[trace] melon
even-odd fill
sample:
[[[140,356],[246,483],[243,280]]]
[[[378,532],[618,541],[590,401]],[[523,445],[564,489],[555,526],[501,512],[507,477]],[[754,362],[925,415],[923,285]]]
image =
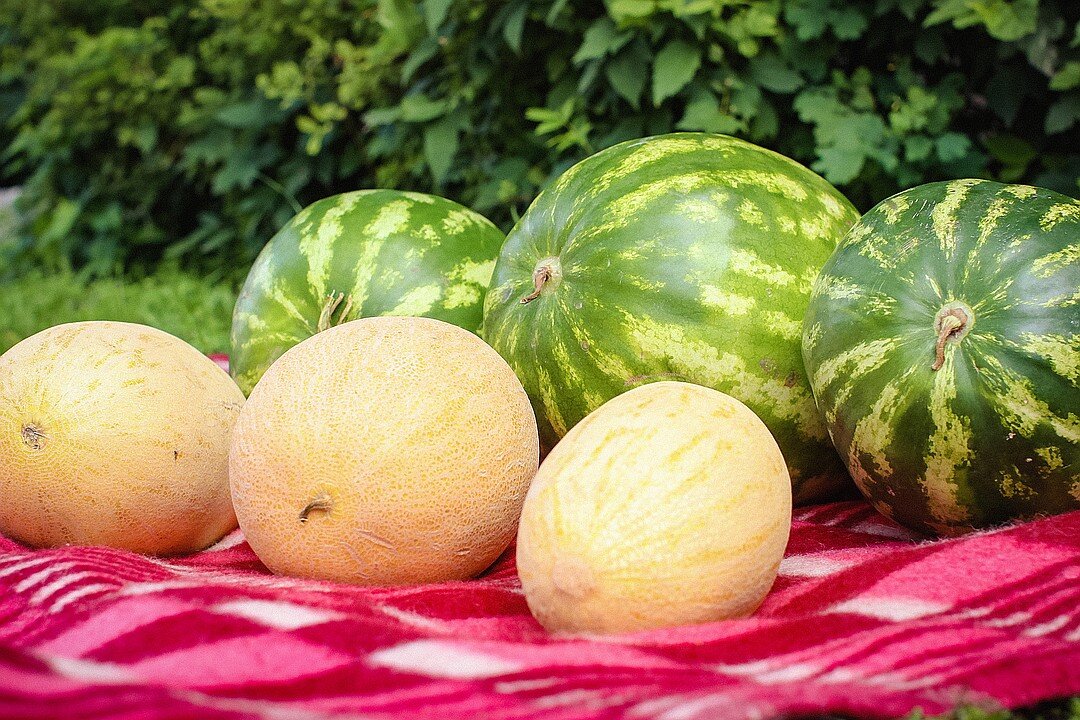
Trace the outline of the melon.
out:
[[[926,184],[898,194],[876,205],[851,229],[816,281],[804,324],[803,351],[812,386],[832,437],[859,489],[884,515],[923,534],[953,536],[1004,523],[1080,509],[1080,201],[1042,188],[971,179]]]
[[[549,449],[576,423],[607,400],[634,387],[660,380],[678,380],[712,387],[745,402],[769,427],[786,456],[797,502],[821,501],[851,486],[812,398],[801,355],[801,325],[814,279],[858,213],[834,187],[808,169],[781,155],[732,137],[699,133],[678,133],[623,142],[575,164],[537,197],[507,238],[499,256],[485,302],[482,336],[511,363],[534,403],[544,446]]]
[[[503,552],[514,537],[523,500],[538,463],[539,445],[535,419],[525,391],[508,365],[476,335],[446,322],[421,317],[376,317],[346,322],[298,343],[271,366],[253,390],[237,424],[230,459],[230,483],[238,520],[253,550],[268,568],[277,573],[370,585],[395,585],[465,579],[482,572]]]
[[[234,307],[231,334],[231,372],[246,394],[275,360],[296,343],[332,325],[367,316],[429,316],[475,331],[481,323],[483,297],[505,235],[485,217],[448,199],[420,193],[381,189],[355,191],[324,198],[301,210],[266,244],[251,268]]]
[[[0,357],[0,533],[37,548],[65,545],[105,545],[143,553],[164,555],[190,552],[206,547],[237,526],[229,495],[227,467],[231,433],[244,401],[243,393],[220,367],[189,344],[162,331],[142,325],[118,322],[96,321],[57,325],[22,341]]]
[[[638,387],[607,402],[575,426],[547,456],[526,496],[517,545],[518,570],[530,610],[543,626],[555,632],[612,633],[699,623],[748,616],[759,606],[775,579],[791,526],[792,492],[787,467],[777,443],[763,422],[743,403],[717,390],[681,382],[663,381]]]

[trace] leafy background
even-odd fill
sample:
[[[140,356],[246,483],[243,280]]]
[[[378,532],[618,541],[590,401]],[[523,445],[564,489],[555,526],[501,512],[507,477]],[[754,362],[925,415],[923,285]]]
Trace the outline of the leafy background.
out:
[[[1080,171],[1080,3],[1070,0],[672,0],[421,0],[0,0],[0,185],[22,184],[18,222],[0,244],[0,276],[11,278],[35,270],[139,278],[166,265],[235,285],[263,243],[301,206],[332,193],[373,185],[436,192],[474,207],[507,229],[542,186],[574,161],[623,139],[681,129],[731,133],[778,150],[818,170],[863,209],[903,187],[947,177],[979,176],[1044,185],[1076,196]]]

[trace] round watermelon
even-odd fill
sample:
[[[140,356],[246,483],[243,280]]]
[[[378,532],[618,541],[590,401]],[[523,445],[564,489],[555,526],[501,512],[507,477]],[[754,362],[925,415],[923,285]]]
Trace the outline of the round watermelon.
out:
[[[1080,202],[1045,189],[975,180],[927,184],[899,194],[877,205],[850,231],[817,280],[805,320],[803,346],[811,383],[835,444],[860,489],[884,515],[926,534],[953,535],[1014,519],[1080,508]]]
[[[577,422],[612,397],[650,381],[679,380],[712,387],[740,399],[758,414],[776,437],[790,469],[797,502],[826,495],[846,479],[812,399],[800,353],[801,322],[814,278],[858,213],[829,183],[790,159],[735,138],[714,134],[680,133],[625,142],[602,151],[572,167],[536,199],[509,236],[500,255],[485,304],[482,336],[512,364],[533,402],[545,447],[549,448]]]
[[[490,221],[451,200],[423,194],[388,190],[364,190],[337,195],[315,202],[295,216],[264,247],[250,271],[235,306],[232,323],[230,360],[232,376],[247,395],[268,367],[289,348],[329,326],[360,317],[384,315],[426,316],[449,322],[475,332],[481,323],[484,294],[504,236]]]

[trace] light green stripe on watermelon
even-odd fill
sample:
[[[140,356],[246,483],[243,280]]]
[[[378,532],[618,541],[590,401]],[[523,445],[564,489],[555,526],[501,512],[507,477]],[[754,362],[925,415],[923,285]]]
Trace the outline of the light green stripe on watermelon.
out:
[[[970,188],[976,181],[961,180],[953,182],[949,185],[941,202],[935,205],[931,212],[932,223],[934,232],[938,239],[945,259],[953,260],[957,241],[956,235],[957,211],[961,206]]]
[[[1059,272],[1071,269],[1080,261],[1080,246],[1072,245],[1049,253],[1036,259],[1033,265],[1034,274],[1043,278],[1049,278]]]
[[[910,199],[903,195],[899,195],[882,202],[879,206],[880,211],[884,213],[885,217],[885,222],[891,225],[895,225],[904,215],[910,206]]]
[[[503,236],[489,221],[450,200],[422,194],[387,190],[365,190],[330,197],[306,207],[272,238],[254,263],[234,309],[230,359],[233,376],[244,391],[248,393],[269,365],[290,347],[320,330],[320,322],[333,324],[363,316],[382,315],[426,315],[476,331],[482,317],[482,302]]]
[[[957,395],[955,375],[955,355],[951,348],[943,364],[934,376],[929,402],[930,417],[933,424],[926,456],[926,472],[920,483],[928,498],[930,512],[935,522],[943,528],[959,525],[970,520],[970,513],[960,501],[959,496],[969,468],[972,453],[970,422],[955,412],[953,406]]]
[[[871,406],[868,413],[860,419],[853,433],[854,442],[852,446],[858,448],[858,454],[853,455],[849,454],[848,459],[852,466],[853,476],[860,485],[877,482],[872,478],[891,475],[893,471],[887,452],[894,440],[894,427],[897,413],[904,408],[906,399],[901,393],[902,381],[894,380],[885,385],[880,395]],[[874,467],[872,476],[863,466],[862,457],[867,457]]]
[[[1068,337],[1061,335],[1049,334],[1041,336],[1023,332],[1020,336],[1023,341],[1022,347],[1027,351],[1047,361],[1056,373],[1069,380],[1076,386],[1080,386],[1080,334],[1074,334]]]
[[[1080,216],[1060,210],[1078,203],[1047,190],[974,180],[930,184],[909,190],[878,205],[859,221],[825,265],[814,288],[804,323],[803,350],[815,397],[829,425],[830,434],[861,490],[881,511],[912,528],[932,534],[955,534],[1013,519],[1080,507],[1076,489],[1080,474],[1080,316],[1070,306],[1080,287]],[[942,335],[941,323],[950,311],[965,318],[958,335]],[[878,260],[894,258],[889,268]]]
[[[816,273],[858,213],[824,180],[790,160],[732,137],[680,133],[619,144],[575,165],[538,196],[508,238],[499,259],[485,305],[484,338],[510,362],[533,400],[545,446],[551,447],[562,434],[602,402],[641,383],[673,378],[710,385],[746,401],[773,432],[789,464],[800,502],[824,495],[846,481],[811,397],[799,351],[802,317]],[[534,301],[520,302],[534,291],[534,273],[557,266]]]
[[[1066,203],[1060,203],[1053,206],[1044,214],[1040,220],[1040,227],[1045,232],[1050,231],[1060,223],[1065,221],[1080,222],[1080,202],[1075,201]]]

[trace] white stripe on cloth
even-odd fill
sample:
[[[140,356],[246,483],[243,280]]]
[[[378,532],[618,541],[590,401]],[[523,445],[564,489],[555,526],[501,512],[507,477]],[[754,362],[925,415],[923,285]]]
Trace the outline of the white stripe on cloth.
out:
[[[72,562],[61,562],[50,566],[39,571],[25,578],[14,586],[13,590],[20,593],[26,591],[39,583],[56,574],[61,573],[76,567],[76,563]]]
[[[373,652],[367,658],[367,664],[430,677],[454,679],[475,679],[493,677],[516,672],[523,668],[522,664],[438,640],[418,640],[404,643]]]
[[[56,672],[66,678],[94,683],[111,684],[128,683],[138,680],[137,676],[131,673],[126,669],[118,665],[82,659],[57,656],[47,656],[40,658]]]
[[[837,604],[824,612],[829,613],[842,613],[862,615],[890,621],[906,621],[944,612],[950,609],[950,605],[914,598],[877,598],[868,597],[864,598],[856,598]]]
[[[28,602],[32,605],[36,605],[40,604],[56,593],[71,585],[88,578],[97,577],[96,573],[90,572],[76,572],[58,579],[38,589],[30,598]]]
[[[214,612],[242,617],[275,629],[292,630],[324,623],[339,619],[344,616],[335,612],[307,607],[287,602],[252,599],[241,599],[218,604],[211,607]]]
[[[105,584],[91,584],[85,585],[62,596],[57,599],[48,610],[51,615],[59,612],[65,607],[73,602],[82,598],[93,594],[115,590],[117,586]]]
[[[779,565],[778,575],[788,577],[825,577],[842,571],[852,566],[853,563],[849,563],[827,558],[805,555],[801,556],[797,555],[784,558]]]

